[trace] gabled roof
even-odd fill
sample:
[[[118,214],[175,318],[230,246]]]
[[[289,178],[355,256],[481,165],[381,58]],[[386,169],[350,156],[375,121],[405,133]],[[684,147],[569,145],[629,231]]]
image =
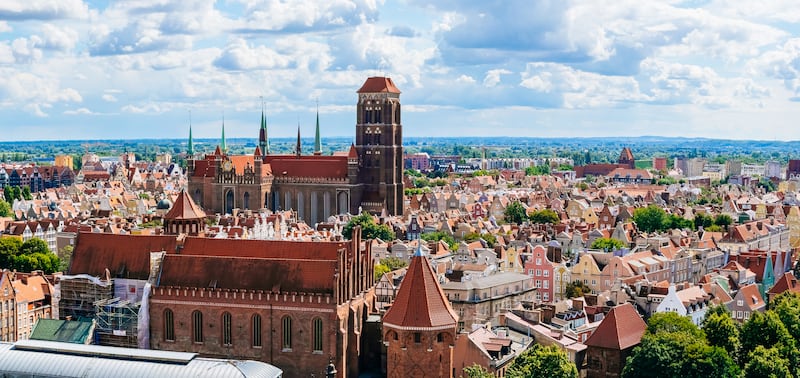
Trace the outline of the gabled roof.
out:
[[[591,336],[586,340],[585,344],[590,347],[594,347],[618,350],[624,350],[639,344],[641,339],[644,334],[646,329],[646,325],[632,305],[628,303],[613,308],[605,317]]]
[[[181,190],[174,204],[164,217],[165,219],[174,220],[189,220],[204,219],[206,215],[194,202],[191,198],[184,190]]]
[[[206,288],[258,290],[277,292],[295,292],[333,294],[337,262],[329,260],[301,260],[208,256],[197,256],[172,254],[165,256],[158,286]]]
[[[773,287],[769,290],[768,294],[779,294],[788,291],[800,294],[800,286],[797,279],[794,275],[792,271],[789,271],[784,274],[778,279]]]
[[[412,259],[394,302],[383,318],[383,323],[387,326],[408,329],[408,328],[421,330],[432,329],[444,329],[456,326],[458,318],[439,284],[436,275],[425,256],[415,255]]]
[[[356,93],[374,93],[381,92],[396,93],[398,94],[402,92],[396,87],[391,78],[387,77],[369,77],[362,86]]]
[[[174,253],[177,245],[175,236],[133,235],[118,235],[102,233],[81,232],[78,236],[69,269],[69,274],[87,274],[100,277],[105,276],[105,269],[108,269],[112,277],[139,279],[148,279],[150,272],[150,252],[166,251],[168,253]]]

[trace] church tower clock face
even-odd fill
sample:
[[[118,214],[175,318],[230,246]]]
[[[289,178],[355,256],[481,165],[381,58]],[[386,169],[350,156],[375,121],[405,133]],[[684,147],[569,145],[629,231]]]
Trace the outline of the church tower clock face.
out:
[[[233,167],[231,161],[225,161],[222,166],[223,170],[223,171],[227,172],[231,171]]]

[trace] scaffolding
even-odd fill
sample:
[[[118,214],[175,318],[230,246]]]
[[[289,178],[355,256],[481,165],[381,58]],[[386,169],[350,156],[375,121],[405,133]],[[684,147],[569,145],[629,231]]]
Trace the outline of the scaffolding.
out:
[[[94,319],[95,309],[94,303],[100,300],[113,298],[113,284],[108,280],[101,280],[95,277],[87,275],[75,275],[73,276],[61,276],[57,287],[57,291],[59,314],[59,319],[86,320]]]
[[[105,299],[99,300],[94,303],[94,308],[96,324],[95,335],[96,343],[100,345],[136,348],[138,347],[138,313],[142,302],[135,303],[115,297],[116,298]]]

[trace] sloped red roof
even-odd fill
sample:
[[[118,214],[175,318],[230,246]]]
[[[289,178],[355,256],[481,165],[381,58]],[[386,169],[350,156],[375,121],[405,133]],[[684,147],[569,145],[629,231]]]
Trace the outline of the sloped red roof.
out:
[[[194,237],[187,237],[181,254],[188,255],[217,256],[263,258],[304,259],[329,260],[338,260],[339,250],[347,248],[350,243],[340,242],[285,241],[277,240],[251,240],[243,239],[237,240]]]
[[[172,286],[206,288],[260,290],[276,292],[295,292],[333,294],[337,261],[271,259],[255,258],[208,256],[168,255],[164,259],[159,286]]]
[[[356,93],[372,93],[381,92],[396,93],[398,94],[402,92],[396,87],[391,78],[387,77],[369,77],[362,86]]]
[[[613,308],[600,323],[595,331],[589,337],[584,344],[588,346],[616,350],[624,350],[639,344],[647,326],[631,304],[627,303]]]
[[[87,274],[100,277],[104,276],[107,268],[113,277],[140,279],[148,279],[150,271],[150,252],[166,251],[168,253],[175,253],[176,241],[175,236],[133,235],[119,235],[104,233],[85,233],[81,232],[78,236],[74,251],[70,263],[69,274]]]
[[[295,177],[318,178],[333,178],[342,179],[347,178],[347,157],[339,156],[311,156],[303,156],[299,159],[294,156],[269,156],[264,160],[269,163],[274,176],[279,177]]]
[[[204,219],[206,215],[194,202],[186,192],[182,190],[179,194],[174,204],[164,217],[165,219],[176,220],[189,220]]]
[[[406,274],[402,281],[394,302],[383,318],[383,323],[388,326],[418,328],[447,327],[456,326],[458,318],[438,282],[437,278],[426,257],[420,256],[413,256]]]
[[[768,294],[779,294],[788,291],[800,294],[800,286],[797,279],[791,271],[790,271],[783,274],[777,281],[773,287],[769,290]]]

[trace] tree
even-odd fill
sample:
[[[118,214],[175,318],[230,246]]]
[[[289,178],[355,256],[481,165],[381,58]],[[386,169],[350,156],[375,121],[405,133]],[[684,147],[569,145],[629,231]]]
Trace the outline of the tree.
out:
[[[8,237],[10,238],[0,238],[0,268],[11,268],[13,264],[13,260],[16,255],[19,254],[22,244],[22,240],[15,238]]]
[[[790,377],[791,375],[789,368],[789,361],[782,357],[777,348],[770,348],[768,349],[760,345],[749,354],[748,361],[744,368],[743,375],[744,378],[781,377]]]
[[[667,218],[665,211],[656,205],[650,205],[644,208],[638,208],[634,210],[633,219],[640,231],[647,232],[651,232],[664,230],[665,217]]]
[[[407,261],[396,257],[391,256],[380,260],[380,264],[384,265],[388,267],[390,271],[393,271],[407,266],[408,265]]]
[[[21,196],[26,200],[32,200],[32,196],[30,191],[30,187],[28,186],[23,186],[22,189]]]
[[[464,378],[494,378],[495,376],[481,366],[477,364],[474,364],[463,369],[465,374]]]
[[[732,218],[729,215],[725,214],[718,214],[714,219],[714,225],[720,226],[720,227],[724,228],[732,224],[733,222]]]
[[[741,347],[740,351],[754,351],[758,346],[771,347],[776,347],[781,356],[789,361],[789,368],[796,377],[800,372],[800,353],[796,348],[796,342],[778,316],[774,311],[771,310],[764,313],[754,311],[750,318],[743,326],[740,333]],[[739,354],[740,360],[740,364],[746,365],[749,361],[751,355],[743,353]]]
[[[557,223],[561,220],[558,215],[554,210],[548,209],[538,210],[533,212],[530,216],[530,222],[538,224],[553,224]]]
[[[796,342],[800,342],[800,295],[789,291],[787,291],[775,297],[775,298],[771,304],[772,311],[774,311],[792,337]]]
[[[694,229],[694,223],[690,220],[684,218],[676,214],[670,214],[664,219],[663,229]]]
[[[538,165],[540,166],[526,167],[525,172],[526,176],[533,176],[546,175],[550,174],[550,169],[549,164]]]
[[[47,244],[44,240],[37,238],[32,238],[22,244],[20,248],[20,253],[25,254],[32,254],[39,253],[48,254],[51,252]]]
[[[511,223],[521,224],[528,219],[525,207],[518,201],[514,201],[505,208],[504,212],[505,220]]]
[[[67,245],[60,250],[59,256],[61,263],[59,271],[64,272],[68,271],[74,249],[74,245]]]
[[[713,223],[713,219],[710,215],[703,213],[696,213],[694,219],[694,223],[695,229],[700,229],[698,228],[703,227],[705,229],[712,225]]]
[[[739,347],[739,330],[736,324],[731,317],[724,305],[713,307],[714,311],[708,310],[702,323],[702,328],[706,335],[709,345],[723,348],[732,358],[736,358]]]
[[[343,228],[342,232],[344,237],[348,239],[352,238],[352,231],[355,226],[361,226],[362,239],[371,239],[394,240],[395,236],[393,231],[386,225],[380,224],[376,224],[374,219],[369,213],[363,213],[352,218]]]
[[[685,333],[691,337],[704,339],[705,337],[704,332],[691,322],[690,318],[678,314],[670,311],[671,312],[663,312],[654,314],[648,321],[647,330],[647,334],[670,333]]]
[[[569,359],[566,353],[555,345],[545,346],[535,344],[516,358],[507,371],[506,377],[512,378],[535,377],[572,378],[578,378],[579,374],[576,366]]]
[[[585,294],[591,293],[591,288],[580,280],[574,280],[566,285],[565,290],[565,294],[566,298],[572,298],[581,297]]]
[[[391,271],[386,265],[382,264],[376,264],[374,268],[374,279],[376,282],[380,280],[383,275]]]
[[[598,238],[594,240],[591,246],[592,249],[597,249],[607,251],[619,250],[627,245],[624,242],[617,239],[611,238],[601,237],[603,238]]]
[[[450,235],[444,232],[440,231],[435,231],[437,232],[425,233],[421,234],[420,238],[426,241],[444,241],[448,246],[450,250],[455,250],[458,246],[458,242]]]
[[[13,213],[12,212],[11,207],[9,203],[1,199],[0,200],[0,217],[11,217]]]
[[[487,233],[482,234],[476,232],[472,232],[467,234],[463,237],[464,241],[468,243],[476,241],[480,239],[486,242],[487,247],[493,247],[496,242],[496,238],[494,235]]]

